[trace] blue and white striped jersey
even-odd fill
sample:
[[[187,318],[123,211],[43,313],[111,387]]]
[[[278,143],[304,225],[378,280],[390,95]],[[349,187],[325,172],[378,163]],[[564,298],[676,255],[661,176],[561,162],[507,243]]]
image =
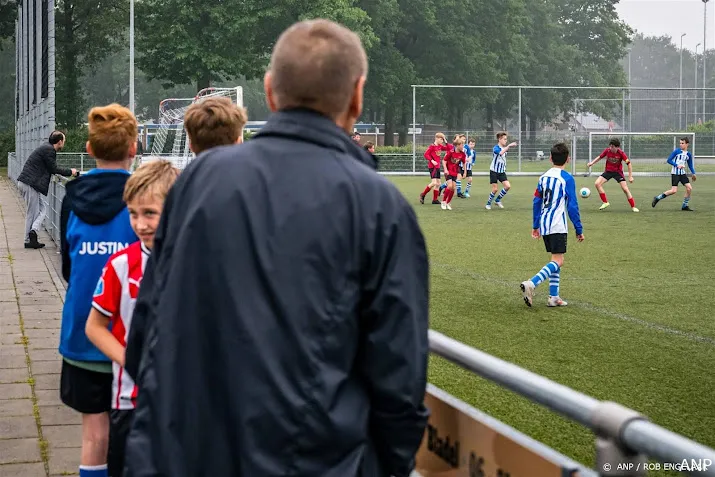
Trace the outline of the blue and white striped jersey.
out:
[[[539,229],[541,235],[562,234],[568,233],[568,227],[566,217],[567,211],[578,236],[583,232],[577,200],[574,178],[568,172],[554,166],[541,176],[540,176],[534,196],[533,205],[533,229]]]
[[[687,173],[685,167],[683,167],[687,164],[692,174],[696,174],[695,173],[693,162],[693,157],[690,151],[684,151],[680,148],[676,148],[671,154],[667,160],[668,164],[672,165],[671,174],[674,175],[684,175]],[[683,166],[682,169],[678,166]]]
[[[506,173],[506,156],[508,152],[504,151],[498,144],[493,147],[493,158],[490,165],[490,170],[499,173]]]
[[[472,149],[467,145],[465,145],[464,148],[464,153],[465,151],[467,157],[466,159],[465,170],[472,170],[473,164],[475,163],[476,151]]]

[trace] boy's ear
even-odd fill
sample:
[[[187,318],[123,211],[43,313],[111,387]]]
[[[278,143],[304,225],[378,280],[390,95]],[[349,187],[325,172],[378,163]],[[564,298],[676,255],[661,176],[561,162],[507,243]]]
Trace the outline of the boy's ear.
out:
[[[237,139],[236,144],[242,144],[243,142],[243,135],[239,135],[239,137]]]
[[[128,157],[130,158],[134,158],[136,155],[137,149],[137,145],[136,141],[133,141],[129,148],[128,153]]]
[[[195,151],[193,143],[190,140],[189,142],[189,148],[192,153],[196,154],[196,151]]]

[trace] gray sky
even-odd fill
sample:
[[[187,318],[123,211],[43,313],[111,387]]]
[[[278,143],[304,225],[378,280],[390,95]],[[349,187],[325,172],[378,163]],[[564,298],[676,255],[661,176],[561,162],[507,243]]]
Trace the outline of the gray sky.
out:
[[[621,0],[616,8],[621,18],[633,28],[647,36],[656,35],[670,35],[678,47],[680,46],[680,36],[683,32],[688,34],[683,39],[683,48],[694,50],[696,45],[703,42],[703,0]],[[710,0],[707,5],[707,50],[715,49],[715,0]],[[698,51],[702,52],[702,43]]]

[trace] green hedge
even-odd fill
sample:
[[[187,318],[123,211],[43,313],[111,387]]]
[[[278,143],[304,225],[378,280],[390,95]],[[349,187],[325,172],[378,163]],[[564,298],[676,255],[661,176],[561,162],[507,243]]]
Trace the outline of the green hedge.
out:
[[[8,153],[15,151],[15,139],[14,128],[10,128],[0,132],[0,167],[7,167],[7,163]]]

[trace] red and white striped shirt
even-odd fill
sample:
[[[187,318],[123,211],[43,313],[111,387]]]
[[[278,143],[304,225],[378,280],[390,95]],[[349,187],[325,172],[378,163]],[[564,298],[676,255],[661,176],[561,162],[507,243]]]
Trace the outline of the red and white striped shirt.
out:
[[[122,346],[126,347],[126,341],[128,337],[137,296],[147,260],[151,252],[138,240],[126,248],[112,255],[109,259],[103,271],[94,294],[92,306],[103,315],[110,319],[111,333]],[[113,362],[112,409],[125,410],[135,409],[138,389],[131,378],[120,365]]]

